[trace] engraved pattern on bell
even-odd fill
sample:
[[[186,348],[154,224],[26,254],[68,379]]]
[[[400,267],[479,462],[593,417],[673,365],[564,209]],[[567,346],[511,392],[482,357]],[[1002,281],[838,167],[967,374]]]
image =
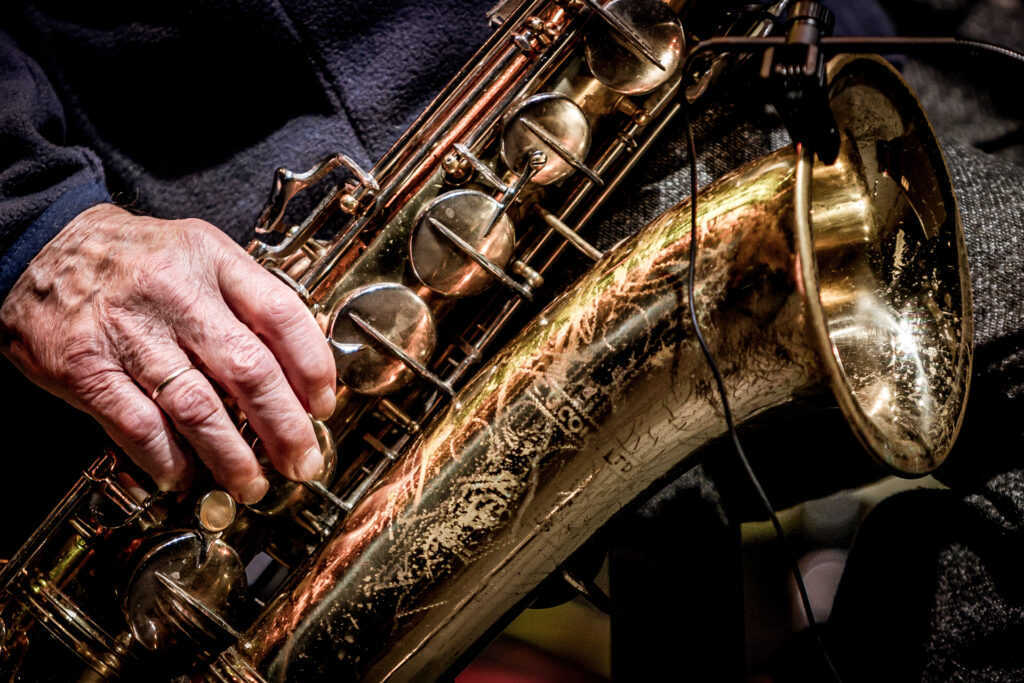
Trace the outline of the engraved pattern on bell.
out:
[[[461,190],[442,194],[427,205],[417,219],[417,227],[410,237],[410,255],[413,271],[422,282],[435,291],[450,296],[465,296],[479,293],[495,281],[485,270],[431,225],[430,218],[438,221],[460,237],[500,268],[504,269],[512,257],[515,240],[514,228],[508,216],[502,213],[489,232],[485,232],[497,213],[501,212],[501,205],[490,196],[476,190]]]
[[[509,168],[518,173],[523,172],[527,157],[533,150],[546,153],[547,161],[532,177],[532,181],[541,185],[550,184],[575,172],[573,166],[562,157],[566,152],[572,154],[581,162],[585,159],[591,144],[591,127],[585,113],[577,104],[563,95],[555,93],[544,93],[528,98],[507,116],[501,138],[501,155],[504,162]],[[545,132],[561,146],[560,150],[545,142],[537,133],[530,129],[531,124]]]
[[[424,363],[429,359],[436,343],[436,328],[433,315],[425,302],[407,287],[393,283],[378,283],[357,289],[342,301],[331,322],[330,338],[340,382],[359,392],[372,395],[382,395],[397,389],[413,377],[413,371],[398,357],[376,341],[351,318],[349,313],[353,313],[370,325],[414,360]]]
[[[613,0],[604,8],[633,29],[637,36],[645,43],[664,69],[660,69],[643,56],[613,29],[606,25],[598,26],[587,34],[585,56],[592,73],[601,83],[618,92],[633,95],[647,93],[668,81],[678,69],[685,44],[684,32],[678,19],[664,3],[658,0]]]
[[[246,579],[243,565],[235,550],[219,539],[205,539],[195,532],[184,531],[163,535],[136,560],[123,592],[122,610],[136,639],[149,650],[160,651],[191,641],[204,645],[209,645],[231,638],[231,624],[245,599]]]

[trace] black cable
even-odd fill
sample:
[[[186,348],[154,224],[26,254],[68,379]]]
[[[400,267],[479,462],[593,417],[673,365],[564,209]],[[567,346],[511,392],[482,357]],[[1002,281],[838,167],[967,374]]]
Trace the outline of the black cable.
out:
[[[980,41],[971,39],[963,39],[957,38],[956,42],[958,46],[965,47],[972,51],[980,51],[1010,58],[1024,63],[1024,52],[1019,51],[1008,47],[984,41]]]
[[[993,43],[978,40],[950,37],[872,37],[822,37],[821,46],[827,53],[849,52],[891,53],[896,52],[911,55],[920,53],[931,52],[938,48],[959,47],[975,54],[987,54],[1006,58],[1024,63],[1024,53],[1014,49]]]
[[[693,329],[706,361],[713,375],[721,400],[728,431],[737,455],[749,480],[755,488],[763,506],[767,512],[790,566],[810,628],[814,635],[822,655],[835,681],[841,683],[841,679],[826,649],[813,613],[802,575],[789,545],[786,534],[768,497],[746,456],[737,432],[723,379],[712,352],[703,335],[697,316],[694,292],[697,250],[698,190],[697,157],[695,141],[687,104],[683,101],[682,110],[688,150],[691,162],[690,169],[691,200],[690,204],[691,218],[688,281],[688,305]]]
[[[943,51],[950,48],[961,48],[973,54],[985,54],[1007,58],[1014,61],[1024,63],[1024,52],[994,43],[979,40],[951,37],[866,37],[834,36],[821,38],[820,45],[827,54],[844,53],[898,53],[913,55]],[[689,52],[685,70],[693,56],[705,52],[719,53],[730,52],[740,52],[755,53],[786,44],[786,38],[779,36],[763,37],[719,37],[701,41]]]
[[[696,311],[694,291],[697,249],[698,183],[696,146],[687,104],[684,97],[682,106],[688,150],[691,159],[690,174],[691,196],[691,240],[689,248],[688,303],[694,332],[714,379],[720,396],[729,434],[738,457],[749,479],[768,514],[778,539],[790,564],[804,610],[820,651],[834,679],[841,683],[841,679],[822,640],[819,627],[814,617],[802,575],[781,524],[769,499],[745,454],[736,429],[722,375],[700,328]],[[1024,53],[1001,45],[978,40],[949,37],[822,37],[821,48],[828,53],[851,52],[918,54],[938,49],[963,48],[974,54],[988,54],[1024,63]],[[724,53],[737,51],[754,53],[785,44],[785,37],[722,37],[701,41],[688,53],[681,72],[688,73],[695,57],[704,52]]]

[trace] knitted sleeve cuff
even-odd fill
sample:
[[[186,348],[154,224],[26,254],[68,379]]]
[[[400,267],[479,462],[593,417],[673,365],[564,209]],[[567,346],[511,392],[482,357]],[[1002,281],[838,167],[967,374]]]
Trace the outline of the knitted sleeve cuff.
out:
[[[38,252],[76,216],[87,209],[98,204],[111,201],[108,190],[102,182],[94,181],[87,184],[77,186],[66,192],[33,221],[9,249],[0,258],[0,301],[4,298]]]

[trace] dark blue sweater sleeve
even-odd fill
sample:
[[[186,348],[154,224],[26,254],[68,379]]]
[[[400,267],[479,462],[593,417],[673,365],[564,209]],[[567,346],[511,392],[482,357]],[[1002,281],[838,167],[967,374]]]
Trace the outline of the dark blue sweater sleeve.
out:
[[[102,166],[97,156],[86,148],[67,144],[63,106],[38,64],[22,52],[14,40],[0,31],[0,301],[6,295],[33,257],[77,214],[92,206],[110,200],[105,184]]]

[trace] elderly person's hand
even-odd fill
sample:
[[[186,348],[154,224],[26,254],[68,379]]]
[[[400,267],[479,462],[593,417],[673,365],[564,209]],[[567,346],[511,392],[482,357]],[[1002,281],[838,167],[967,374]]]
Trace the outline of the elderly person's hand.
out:
[[[259,500],[269,487],[254,455],[237,430],[213,384],[234,398],[263,444],[272,463],[285,476],[302,481],[315,475],[322,460],[307,411],[317,418],[328,418],[335,406],[335,367],[326,339],[312,315],[289,288],[254,262],[244,251],[213,226],[200,220],[167,221],[133,215],[108,203],[82,212],[37,255],[0,307],[4,353],[34,382],[94,416],[118,445],[166,491],[188,485],[192,464],[174,436],[183,436],[221,484],[241,503]]]

